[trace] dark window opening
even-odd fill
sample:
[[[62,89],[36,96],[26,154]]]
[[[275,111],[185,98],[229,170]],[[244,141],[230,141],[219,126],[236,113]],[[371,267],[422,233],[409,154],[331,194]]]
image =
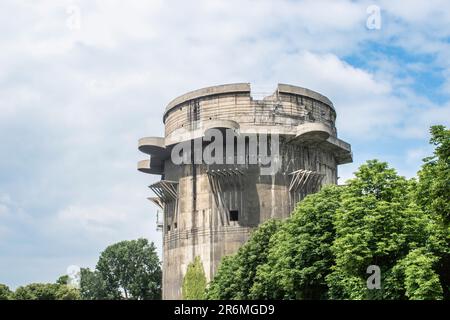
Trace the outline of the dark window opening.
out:
[[[231,210],[229,211],[230,217],[230,221],[238,221],[239,219],[239,211],[237,210]]]
[[[170,231],[171,230],[171,226],[169,224],[167,227],[167,231]]]
[[[177,229],[177,223],[175,221],[174,225],[174,229]]]

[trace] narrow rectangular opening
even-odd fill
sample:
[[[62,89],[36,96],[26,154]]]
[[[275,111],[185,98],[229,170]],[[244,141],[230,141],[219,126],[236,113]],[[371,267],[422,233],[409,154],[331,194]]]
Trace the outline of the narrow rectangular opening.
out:
[[[193,108],[193,121],[197,121],[200,120],[200,106],[198,101],[195,101]]]
[[[237,210],[231,210],[229,211],[230,217],[230,221],[238,221],[239,219],[239,211]]]

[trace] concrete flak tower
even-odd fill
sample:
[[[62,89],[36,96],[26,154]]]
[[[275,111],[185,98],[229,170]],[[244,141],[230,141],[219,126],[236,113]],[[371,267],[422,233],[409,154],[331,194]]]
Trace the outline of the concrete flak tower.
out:
[[[189,263],[198,255],[203,264],[208,281],[212,279],[223,256],[233,254],[247,240],[252,229],[269,218],[287,218],[297,203],[308,194],[316,192],[324,185],[337,183],[337,165],[353,162],[350,144],[337,138],[335,123],[336,112],[331,101],[323,95],[305,88],[280,83],[274,93],[260,100],[252,99],[249,83],[236,83],[203,88],[184,94],[169,103],[164,113],[165,137],[149,137],[140,139],[138,149],[150,157],[138,163],[138,170],[145,173],[162,176],[159,181],[148,186],[155,194],[149,199],[159,207],[162,214],[161,229],[163,233],[163,299],[180,299],[183,278]]]

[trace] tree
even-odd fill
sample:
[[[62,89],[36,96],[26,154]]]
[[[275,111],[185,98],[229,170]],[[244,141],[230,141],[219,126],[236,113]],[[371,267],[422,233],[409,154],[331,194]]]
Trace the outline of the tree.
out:
[[[233,300],[239,290],[239,283],[237,278],[236,271],[239,267],[236,254],[230,256],[226,256],[222,258],[220,265],[213,279],[209,284],[206,291],[206,299],[211,300]]]
[[[185,275],[183,280],[182,291],[183,299],[188,300],[201,300],[205,299],[205,291],[207,282],[203,266],[200,257],[197,256],[192,263],[189,264]]]
[[[450,130],[440,125],[438,126],[432,126],[430,130],[431,136],[430,143],[435,146],[434,155],[424,159],[424,164],[418,174],[419,178],[419,182],[417,190],[417,194],[418,202],[427,210],[443,225],[448,227],[450,220],[450,158]]]
[[[336,211],[340,204],[340,195],[343,189],[336,186],[327,186],[317,193],[309,196],[299,203],[292,215],[273,236],[270,242],[267,262],[257,267],[257,276],[252,288],[252,298],[261,299],[324,299],[327,295],[327,286],[324,278],[330,273],[334,260],[331,248],[335,235],[333,222]]]
[[[19,300],[76,300],[80,299],[79,291],[75,288],[64,284],[50,283],[33,283],[28,285],[17,288],[14,294],[14,299]]]
[[[263,264],[267,261],[267,257],[270,239],[282,223],[278,220],[271,219],[262,224],[256,229],[252,233],[248,241],[238,250],[237,254],[231,257],[227,258],[225,263],[220,265],[216,276],[210,284],[208,290],[207,295],[208,299],[252,299],[251,289],[255,279],[258,266]],[[230,288],[230,279],[232,279],[234,285]]]
[[[424,164],[418,173],[419,181],[417,185],[417,202],[425,212],[429,213],[435,224],[436,233],[434,241],[436,244],[432,249],[433,253],[439,258],[436,264],[442,286],[445,299],[450,299],[450,197],[450,130],[442,126],[434,126],[430,128],[431,138],[429,142],[435,146],[434,155],[424,159]]]
[[[58,284],[64,285],[68,285],[70,280],[70,277],[67,275],[63,275],[59,277],[56,282]]]
[[[56,287],[52,284],[37,283],[33,283],[25,286],[21,286],[16,289],[14,296],[15,300],[56,300]]]
[[[399,283],[401,288],[395,288],[401,292],[404,292],[405,297],[412,300],[429,300],[442,299],[442,288],[438,275],[435,271],[435,265],[438,260],[438,258],[424,248],[419,248],[413,250],[404,258],[397,262],[397,263],[392,270],[392,276],[397,282],[397,287]],[[390,278],[389,281],[393,282]]]
[[[335,264],[332,268],[333,272],[327,276],[330,297],[334,299],[401,299],[406,298],[404,289],[405,285],[399,282],[393,271],[397,261],[407,256],[411,250],[426,246],[430,238],[429,217],[412,200],[411,193],[414,183],[400,176],[385,163],[374,160],[370,160],[359,168],[355,174],[356,178],[349,181],[343,192],[341,205],[337,212],[335,221],[336,235],[332,248],[335,258]],[[381,272],[381,283],[386,285],[379,290],[369,290],[366,284],[367,268],[372,265],[380,266]],[[427,298],[436,298],[434,294]]]
[[[112,293],[107,291],[105,282],[98,271],[92,271],[88,268],[81,268],[80,273],[80,294],[82,299],[91,300],[102,300],[119,299],[121,293],[114,291]]]
[[[0,284],[0,300],[8,300],[12,299],[13,293],[9,288],[9,287],[3,284]]]
[[[123,241],[107,247],[101,254],[96,269],[104,285],[107,296],[116,299],[159,299],[161,295],[161,268],[154,244],[150,243],[145,239],[137,239],[139,240]]]
[[[323,299],[450,299],[450,131],[442,126],[433,126],[431,130],[431,143],[435,145],[434,156],[424,159],[425,163],[418,175],[420,180],[408,180],[398,175],[387,163],[376,160],[367,161],[343,187],[327,187],[315,194],[307,197],[298,205],[292,216],[276,228],[270,229],[264,224],[255,230],[247,243],[243,245],[236,255],[224,258],[215,277],[208,287],[207,297],[211,299]],[[368,285],[373,276],[380,277],[380,288],[373,289]],[[367,274],[375,270],[376,274]]]
[[[110,299],[159,299],[161,295],[161,268],[154,244],[150,243],[145,239],[139,239],[130,241],[123,241],[107,247],[101,254],[95,270],[91,272],[90,268],[81,268],[80,273],[80,289],[70,284],[70,279],[68,275],[60,276],[55,283],[34,283],[19,287],[13,294],[7,286],[0,284],[0,300],[10,299],[25,300],[70,300],[87,299],[91,300]]]
[[[60,285],[57,287],[56,300],[79,300],[82,298],[81,297],[79,289],[70,285]]]

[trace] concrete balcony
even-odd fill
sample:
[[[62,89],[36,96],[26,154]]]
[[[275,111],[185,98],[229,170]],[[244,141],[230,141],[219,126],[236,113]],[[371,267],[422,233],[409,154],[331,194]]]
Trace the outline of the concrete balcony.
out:
[[[304,141],[324,141],[328,139],[332,134],[332,129],[328,126],[322,123],[305,123],[298,126],[296,132],[296,139]]]
[[[170,156],[170,152],[165,148],[165,139],[161,137],[145,137],[140,139],[139,140],[138,145],[138,149],[142,152],[147,154],[154,158],[160,159],[162,160],[166,159]]]
[[[163,164],[161,160],[157,159],[150,159],[148,160],[142,160],[138,162],[137,167],[138,171],[149,174],[159,175],[163,174]]]
[[[337,161],[338,166],[339,165],[353,162],[353,155],[351,149],[351,145],[344,141],[335,137],[331,136],[325,141],[324,146],[325,146],[331,151],[332,151]]]

